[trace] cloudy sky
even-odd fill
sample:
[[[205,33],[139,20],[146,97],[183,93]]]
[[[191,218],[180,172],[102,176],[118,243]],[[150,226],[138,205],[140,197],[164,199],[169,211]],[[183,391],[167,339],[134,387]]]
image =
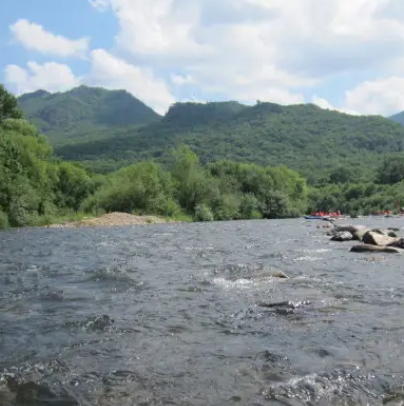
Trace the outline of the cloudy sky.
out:
[[[257,100],[288,104],[313,102],[320,106],[360,114],[390,115],[404,109],[404,0],[32,0],[0,0],[0,73],[7,88],[17,94],[43,89],[50,91],[64,91],[83,83],[114,89],[125,89],[162,114],[175,101],[194,101],[232,100],[251,103]]]

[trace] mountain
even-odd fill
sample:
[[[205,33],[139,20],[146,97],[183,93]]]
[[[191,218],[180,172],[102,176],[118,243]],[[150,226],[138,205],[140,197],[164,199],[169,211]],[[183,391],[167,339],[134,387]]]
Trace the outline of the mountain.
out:
[[[404,111],[399,113],[398,113],[390,117],[390,119],[402,125],[404,125]]]
[[[161,117],[150,108],[127,92],[122,90],[109,90],[93,87],[81,86],[70,91],[52,94],[42,90],[23,95],[18,99],[19,105],[28,119],[32,120],[49,139],[54,146],[80,142],[93,142],[97,140],[117,137],[122,128],[135,127],[144,125],[159,121]]]
[[[377,166],[386,153],[402,152],[404,148],[404,127],[380,116],[352,116],[342,113],[323,109],[311,104],[286,106],[270,103],[259,103],[253,106],[247,106],[234,102],[206,103],[175,103],[160,121],[135,129],[129,128],[120,132],[116,137],[92,142],[83,142],[56,148],[56,153],[66,159],[79,160],[99,171],[108,171],[128,163],[144,159],[154,159],[167,164],[170,160],[170,149],[179,143],[186,143],[200,156],[203,162],[221,159],[228,159],[267,165],[285,165],[298,170],[308,177],[319,177],[341,166],[348,166],[357,171],[370,170]]]

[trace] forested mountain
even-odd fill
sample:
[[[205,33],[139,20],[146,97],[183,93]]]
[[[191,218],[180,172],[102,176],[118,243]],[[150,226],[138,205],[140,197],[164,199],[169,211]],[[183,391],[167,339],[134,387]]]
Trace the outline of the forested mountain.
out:
[[[390,117],[390,119],[402,125],[404,125],[404,111],[399,113],[398,113]]]
[[[119,135],[122,128],[135,127],[159,121],[161,117],[150,108],[127,92],[122,90],[116,90],[112,91],[100,88],[81,86],[70,91],[61,93],[51,93],[41,90],[21,96],[18,100],[20,108],[24,111],[26,118],[32,120],[49,139],[54,146],[80,142],[93,142],[100,139],[114,138]]]
[[[201,165],[198,156],[187,147],[183,145],[170,152],[173,161],[166,169],[153,162],[140,162],[105,176],[86,171],[78,164],[65,162],[55,157],[46,137],[40,134],[37,128],[23,118],[16,99],[0,84],[0,229],[12,226],[42,225],[60,221],[61,217],[70,217],[86,215],[97,215],[113,211],[132,213],[147,213],[199,221],[295,217],[306,211],[308,199],[305,179],[296,172],[284,167],[274,168],[228,161],[214,163],[210,165]],[[239,107],[230,103],[222,105],[225,110]]]
[[[334,211],[339,209],[345,213],[369,214],[382,210],[396,210],[404,204],[404,181],[403,126],[380,117],[354,117],[321,109],[312,105],[281,106],[268,103],[259,103],[255,106],[244,106],[234,102],[199,104],[175,104],[161,121],[136,129],[123,129],[119,138],[60,148],[68,157],[76,159],[88,158],[105,169],[109,157],[117,157],[116,165],[132,164],[104,176],[84,169],[77,163],[68,163],[54,156],[48,141],[35,126],[23,119],[15,98],[0,85],[0,227],[48,224],[64,218],[116,211],[161,215],[176,218],[194,219],[198,221],[295,217],[312,210]],[[32,103],[34,99],[50,97],[45,91],[22,97],[23,103]],[[296,168],[308,175],[310,183],[307,188],[305,177],[283,164]],[[156,162],[140,161],[144,158],[157,158],[164,166]],[[180,145],[170,147],[183,140],[192,146]],[[195,149],[202,156],[202,160],[194,153]]]
[[[170,159],[166,152],[180,142],[190,146],[204,162],[226,159],[263,165],[275,165],[284,164],[294,169],[300,170],[306,177],[319,176],[339,166],[349,166],[359,171],[370,170],[379,164],[385,153],[402,152],[404,147],[404,128],[398,124],[379,116],[352,116],[334,111],[324,110],[314,105],[301,105],[285,106],[269,103],[259,103],[254,106],[244,106],[234,102],[201,104],[179,103],[172,106],[161,121],[136,129],[123,130],[114,138],[91,142],[83,142],[55,149],[56,153],[66,159],[82,161],[100,171],[107,171],[131,162],[146,159],[156,159],[164,164]]]
[[[144,159],[152,159],[165,164],[169,163],[171,158],[169,151],[180,143],[184,143],[197,153],[203,163],[224,159],[253,163],[266,166],[284,164],[299,171],[311,181],[331,172],[339,166],[349,167],[359,174],[369,173],[379,165],[385,154],[401,152],[404,148],[404,127],[393,121],[379,116],[352,116],[334,111],[325,110],[311,104],[286,106],[259,102],[253,106],[243,105],[235,101],[200,104],[196,103],[177,103],[171,106],[166,115],[162,117],[125,91],[114,91],[82,86],[68,92],[52,94],[42,91],[20,96],[19,103],[26,116],[34,121],[48,137],[57,154],[65,159],[77,161],[100,172],[108,172]]]

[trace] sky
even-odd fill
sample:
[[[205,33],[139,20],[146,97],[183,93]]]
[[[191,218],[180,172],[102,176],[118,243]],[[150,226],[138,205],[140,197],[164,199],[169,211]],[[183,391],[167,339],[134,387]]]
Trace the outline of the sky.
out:
[[[82,84],[126,90],[163,115],[173,102],[193,101],[197,102],[235,100],[245,103],[254,103],[258,100],[283,104],[314,103],[323,108],[333,109],[353,114],[377,114],[388,116],[404,110],[404,0],[36,0],[0,0],[0,82],[17,95],[42,89],[52,92],[65,91]]]

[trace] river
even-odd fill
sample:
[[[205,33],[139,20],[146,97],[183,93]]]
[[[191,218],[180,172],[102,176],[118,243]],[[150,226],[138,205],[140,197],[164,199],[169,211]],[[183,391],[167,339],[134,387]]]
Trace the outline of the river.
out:
[[[0,406],[99,406],[170,405],[193,406],[249,405],[404,405],[404,277],[404,257],[393,254],[358,254],[349,252],[350,243],[331,242],[318,227],[320,221],[286,220],[154,225],[91,229],[25,229],[0,233]],[[403,219],[366,219],[353,222],[380,227],[404,227]],[[274,269],[284,271],[291,279],[269,278],[267,273]]]

